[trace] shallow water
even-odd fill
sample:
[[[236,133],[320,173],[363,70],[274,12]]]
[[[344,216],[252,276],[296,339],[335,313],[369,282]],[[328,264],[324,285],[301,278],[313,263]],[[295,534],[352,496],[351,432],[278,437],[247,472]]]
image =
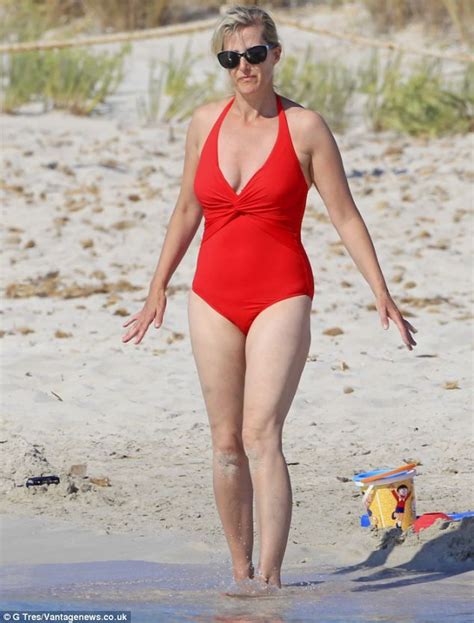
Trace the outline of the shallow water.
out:
[[[448,621],[452,623],[466,623],[474,620],[473,595],[474,572],[449,575],[438,573],[414,573],[399,569],[367,568],[287,570],[283,577],[283,587],[277,596],[237,598],[223,596],[221,592],[230,584],[231,578],[228,566],[169,564],[138,561],[106,561],[100,562],[65,564],[11,565],[0,567],[0,597],[3,610],[83,610],[131,610],[133,623],[217,622],[262,623],[297,623],[317,621],[321,623],[368,623],[372,622],[421,623]]]

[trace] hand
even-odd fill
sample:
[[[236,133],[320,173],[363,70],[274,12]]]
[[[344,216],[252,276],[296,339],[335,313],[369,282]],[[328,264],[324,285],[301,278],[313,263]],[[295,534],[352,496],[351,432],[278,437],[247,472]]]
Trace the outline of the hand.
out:
[[[413,350],[413,345],[417,345],[411,334],[411,332],[417,333],[417,329],[406,320],[402,316],[395,303],[388,292],[376,297],[376,304],[384,329],[389,329],[389,323],[388,318],[392,319],[398,327],[404,343],[409,350]]]
[[[135,345],[140,343],[150,324],[154,321],[155,329],[161,326],[167,302],[166,296],[164,291],[160,291],[158,294],[148,295],[147,299],[141,311],[130,317],[122,326],[126,327],[132,323],[136,323],[122,338],[122,342],[126,343],[136,335]]]

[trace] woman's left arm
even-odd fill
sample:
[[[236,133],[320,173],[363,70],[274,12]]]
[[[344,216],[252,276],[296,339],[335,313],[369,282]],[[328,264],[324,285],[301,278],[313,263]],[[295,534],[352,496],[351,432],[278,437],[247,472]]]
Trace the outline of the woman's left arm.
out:
[[[372,240],[364,221],[353,199],[345,173],[341,155],[332,133],[321,114],[306,110],[303,121],[306,152],[310,154],[310,172],[312,180],[325,204],[331,221],[356,265],[374,293],[376,305],[384,330],[389,328],[388,317],[397,325],[404,343],[410,351],[416,343],[410,332],[418,332],[401,314],[390,294],[380,267]]]

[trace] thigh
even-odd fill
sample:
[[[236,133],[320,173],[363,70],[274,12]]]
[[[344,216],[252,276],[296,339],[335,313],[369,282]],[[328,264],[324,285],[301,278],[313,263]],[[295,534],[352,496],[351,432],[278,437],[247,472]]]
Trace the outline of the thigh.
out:
[[[248,333],[246,343],[246,364],[244,402],[244,428],[251,433],[265,432],[269,429],[281,429],[294,397],[306,362],[311,340],[310,323],[311,299],[305,294],[280,301],[263,310],[255,319]]]
[[[245,373],[245,335],[227,319],[217,312],[191,289],[188,300],[188,316],[192,351],[194,357],[214,441],[223,444],[232,444],[236,439],[240,443],[241,439],[243,396],[243,389]]]

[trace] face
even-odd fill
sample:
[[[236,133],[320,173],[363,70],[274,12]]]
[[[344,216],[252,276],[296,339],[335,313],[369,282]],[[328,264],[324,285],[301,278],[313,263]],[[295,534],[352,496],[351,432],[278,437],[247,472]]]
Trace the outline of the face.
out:
[[[402,498],[406,497],[408,493],[408,489],[404,487],[403,487],[399,489],[399,494]]]
[[[238,66],[227,71],[235,89],[243,93],[249,93],[257,91],[263,87],[272,83],[273,75],[273,68],[280,58],[281,51],[279,47],[269,49],[265,61],[258,64],[251,64],[243,57],[240,58],[240,62]],[[243,27],[225,38],[223,48],[225,50],[233,50],[241,53],[252,46],[264,44],[265,42],[262,37],[263,26],[259,25]]]

